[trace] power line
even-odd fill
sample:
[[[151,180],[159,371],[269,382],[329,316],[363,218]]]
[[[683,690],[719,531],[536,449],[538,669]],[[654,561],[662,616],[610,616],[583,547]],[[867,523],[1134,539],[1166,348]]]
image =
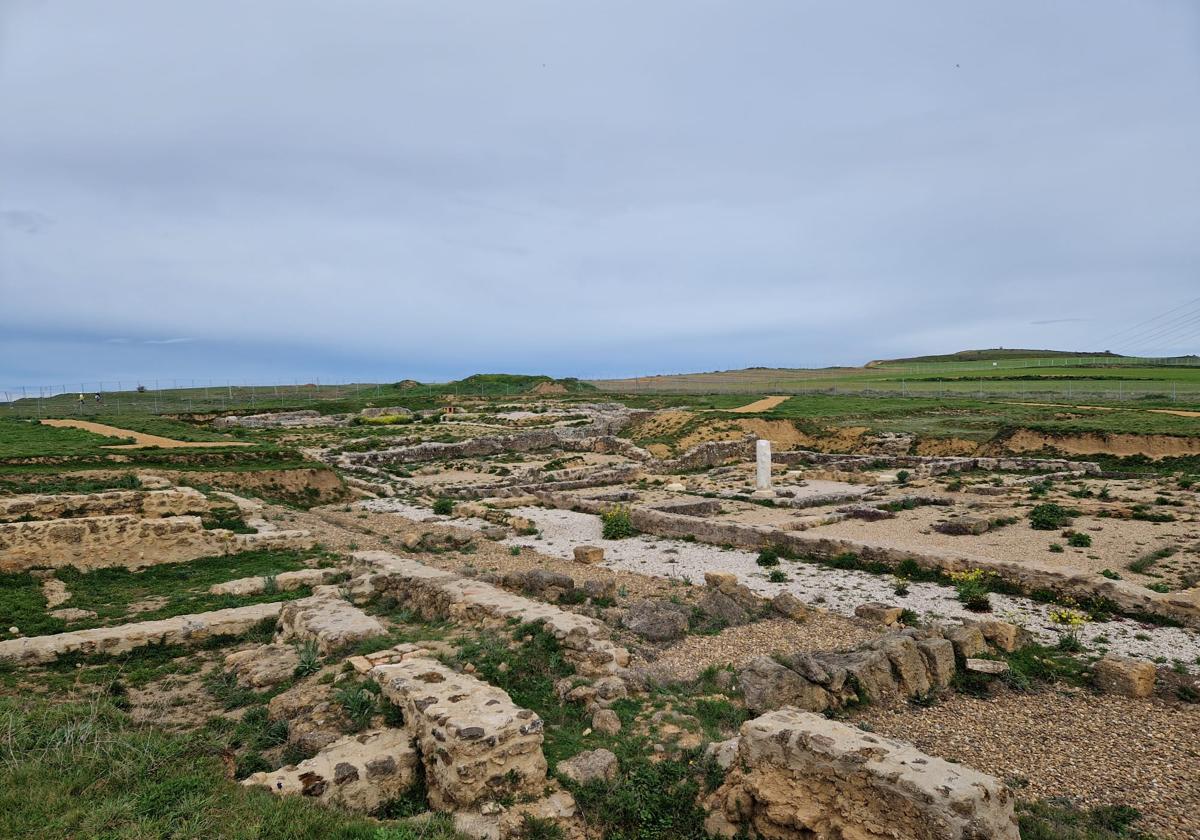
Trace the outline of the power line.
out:
[[[1154,342],[1177,339],[1181,333],[1185,334],[1200,322],[1200,311],[1182,320],[1138,338],[1138,344],[1132,345],[1136,348],[1156,348]],[[1158,347],[1166,346],[1160,343]]]
[[[1200,303],[1200,296],[1167,310],[1153,317],[1110,334],[1099,342],[1103,346],[1107,346],[1112,342],[1118,339],[1128,342],[1135,340],[1137,336],[1144,332],[1152,332],[1165,325],[1157,323],[1165,318],[1171,318],[1167,323],[1177,319],[1169,317],[1182,310],[1190,310],[1195,304]],[[1191,313],[1184,313],[1185,317]]]

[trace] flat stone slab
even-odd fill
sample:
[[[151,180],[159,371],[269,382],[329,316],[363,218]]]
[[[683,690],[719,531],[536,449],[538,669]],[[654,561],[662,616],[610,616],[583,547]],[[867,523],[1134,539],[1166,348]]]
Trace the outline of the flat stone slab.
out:
[[[508,797],[539,796],[546,783],[546,761],[542,752],[543,722],[533,711],[516,706],[505,692],[470,675],[458,673],[437,661],[420,655],[395,664],[376,667],[369,674],[381,685],[383,696],[402,710],[406,729],[415,735],[424,767],[430,803],[439,810],[457,810]]]
[[[398,797],[416,782],[418,758],[410,735],[403,729],[380,729],[346,736],[327,746],[311,759],[270,772],[255,773],[243,780],[242,785],[267,788],[276,795],[299,795],[313,798],[323,803],[359,812],[369,812]]]
[[[282,642],[292,640],[315,641],[321,654],[325,655],[362,640],[382,635],[386,632],[384,626],[376,619],[337,595],[322,594],[289,602],[282,606],[276,642]]]
[[[751,826],[762,837],[852,837],[858,840],[887,840],[900,837],[933,840],[1020,840],[1012,793],[1001,781],[964,766],[926,755],[907,743],[887,739],[811,713],[785,708],[747,722],[742,727],[735,760],[724,784],[704,801],[710,813],[705,825],[710,834],[728,838]]]
[[[279,603],[266,603],[157,620],[43,636],[0,641],[0,660],[28,664],[50,663],[62,655],[70,653],[117,655],[149,644],[197,644],[215,636],[243,634],[263,620],[277,618],[283,605]]]
[[[300,660],[298,650],[292,645],[271,644],[259,646],[229,654],[224,659],[224,666],[236,675],[239,685],[250,688],[260,688],[279,684],[291,679]]]
[[[279,591],[291,591],[306,586],[317,586],[328,582],[340,574],[340,570],[330,568],[326,569],[304,569],[281,573],[275,576],[275,585]],[[267,578],[261,576],[237,579],[215,584],[209,590],[209,594],[243,596],[258,594],[266,590]]]

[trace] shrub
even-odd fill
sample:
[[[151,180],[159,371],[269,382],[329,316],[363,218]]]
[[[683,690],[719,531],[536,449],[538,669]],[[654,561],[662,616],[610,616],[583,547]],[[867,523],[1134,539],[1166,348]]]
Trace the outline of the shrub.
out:
[[[604,539],[614,540],[627,538],[636,535],[637,531],[633,526],[629,509],[619,505],[608,509],[601,513],[602,527],[602,535]]]
[[[973,569],[968,571],[952,573],[951,577],[955,584],[958,599],[969,610],[977,612],[985,612],[991,609],[987,582],[988,574],[980,569]]]
[[[1106,568],[1099,572],[1102,576],[1112,580],[1120,580],[1122,575],[1110,569]]]
[[[774,583],[785,583],[789,581],[789,578],[787,574],[781,570],[775,569],[768,574],[768,581]]]
[[[1032,530],[1056,530],[1070,523],[1071,516],[1069,511],[1055,503],[1043,503],[1034,507],[1029,514]]]
[[[1070,531],[1067,535],[1067,541],[1069,546],[1074,547],[1086,548],[1092,546],[1092,540],[1089,534],[1074,531]]]
[[[1058,543],[1052,543],[1049,547],[1049,551],[1053,553],[1061,553],[1064,551],[1064,547]]]
[[[440,497],[434,501],[432,509],[435,514],[440,515],[449,515],[453,512],[454,506],[454,501],[447,497]]]
[[[768,547],[761,550],[756,560],[757,565],[764,567],[773,567],[779,565],[779,554],[774,548]]]
[[[896,475],[896,481],[900,484],[907,484],[911,477],[909,470],[899,470]]]

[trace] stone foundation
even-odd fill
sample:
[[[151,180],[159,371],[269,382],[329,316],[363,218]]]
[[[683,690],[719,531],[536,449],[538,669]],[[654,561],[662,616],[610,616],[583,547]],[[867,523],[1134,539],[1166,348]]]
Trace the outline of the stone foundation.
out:
[[[278,603],[266,603],[158,620],[44,636],[0,641],[0,660],[26,664],[42,664],[52,662],[61,655],[74,653],[114,655],[152,644],[184,645],[200,643],[216,636],[244,634],[263,620],[277,618],[282,605]]]
[[[22,495],[0,499],[0,522],[11,522],[20,519],[45,520],[123,514],[130,514],[148,518],[203,514],[209,510],[209,502],[202,493],[191,488],[172,488],[161,490],[116,490],[91,494]]]
[[[256,534],[238,534],[222,529],[205,529],[200,518],[195,516],[174,516],[162,518],[144,518],[130,514],[111,515],[0,524],[0,571],[11,572],[34,568],[55,568],[73,566],[82,571],[112,567],[139,568],[166,563],[174,563],[250,550],[307,548],[313,543],[306,531],[273,531]]]
[[[245,786],[266,788],[276,795],[300,795],[312,798],[322,803],[360,812],[370,812],[398,797],[416,782],[418,757],[409,732],[397,729],[381,729],[345,736],[321,750],[317,755],[294,766],[289,765],[276,771],[255,773],[242,782]]]
[[[471,676],[457,673],[433,659],[417,657],[395,664],[375,667],[369,674],[381,685],[383,696],[402,710],[406,730],[414,735],[424,768],[430,804],[438,810],[461,810],[504,798],[540,795],[545,787],[547,765],[542,752],[543,722],[534,712],[516,706],[506,693]]]
[[[295,640],[315,642],[320,653],[325,655],[360,641],[385,634],[386,630],[379,621],[340,597],[336,592],[316,594],[311,597],[288,602],[282,607],[276,641],[283,642]]]
[[[729,773],[723,785],[705,800],[710,813],[705,826],[711,836],[733,837],[741,831],[772,840],[831,840],[838,838],[866,840],[1020,840],[1012,793],[998,780],[961,765],[925,755],[909,744],[886,739],[820,716],[786,708],[744,723]]]
[[[515,619],[523,623],[541,623],[563,646],[565,655],[583,676],[602,676],[628,666],[629,653],[607,639],[608,631],[602,622],[561,609],[553,605],[510,593],[491,584],[427,566],[416,561],[381,551],[360,551],[352,556],[366,571],[368,593],[389,595],[427,620],[448,619],[478,623]]]

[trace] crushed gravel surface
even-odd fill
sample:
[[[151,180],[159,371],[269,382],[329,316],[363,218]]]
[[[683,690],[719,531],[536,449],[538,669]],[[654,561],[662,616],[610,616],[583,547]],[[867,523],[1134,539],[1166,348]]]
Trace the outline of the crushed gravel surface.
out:
[[[1004,691],[985,700],[957,694],[927,709],[906,705],[891,709],[869,708],[854,716],[855,721],[883,735],[909,741],[930,754],[963,763],[1016,785],[1021,798],[1069,797],[1084,807],[1124,804],[1135,807],[1145,815],[1136,827],[1164,838],[1200,838],[1200,704],[1178,705],[1076,691],[1047,691],[1032,695]]]
[[[830,613],[814,612],[802,624],[786,619],[773,619],[729,628],[714,636],[690,635],[662,652],[647,664],[677,680],[684,681],[695,679],[709,665],[738,665],[761,656],[777,652],[784,653],[850,649],[880,634],[858,623]]]

